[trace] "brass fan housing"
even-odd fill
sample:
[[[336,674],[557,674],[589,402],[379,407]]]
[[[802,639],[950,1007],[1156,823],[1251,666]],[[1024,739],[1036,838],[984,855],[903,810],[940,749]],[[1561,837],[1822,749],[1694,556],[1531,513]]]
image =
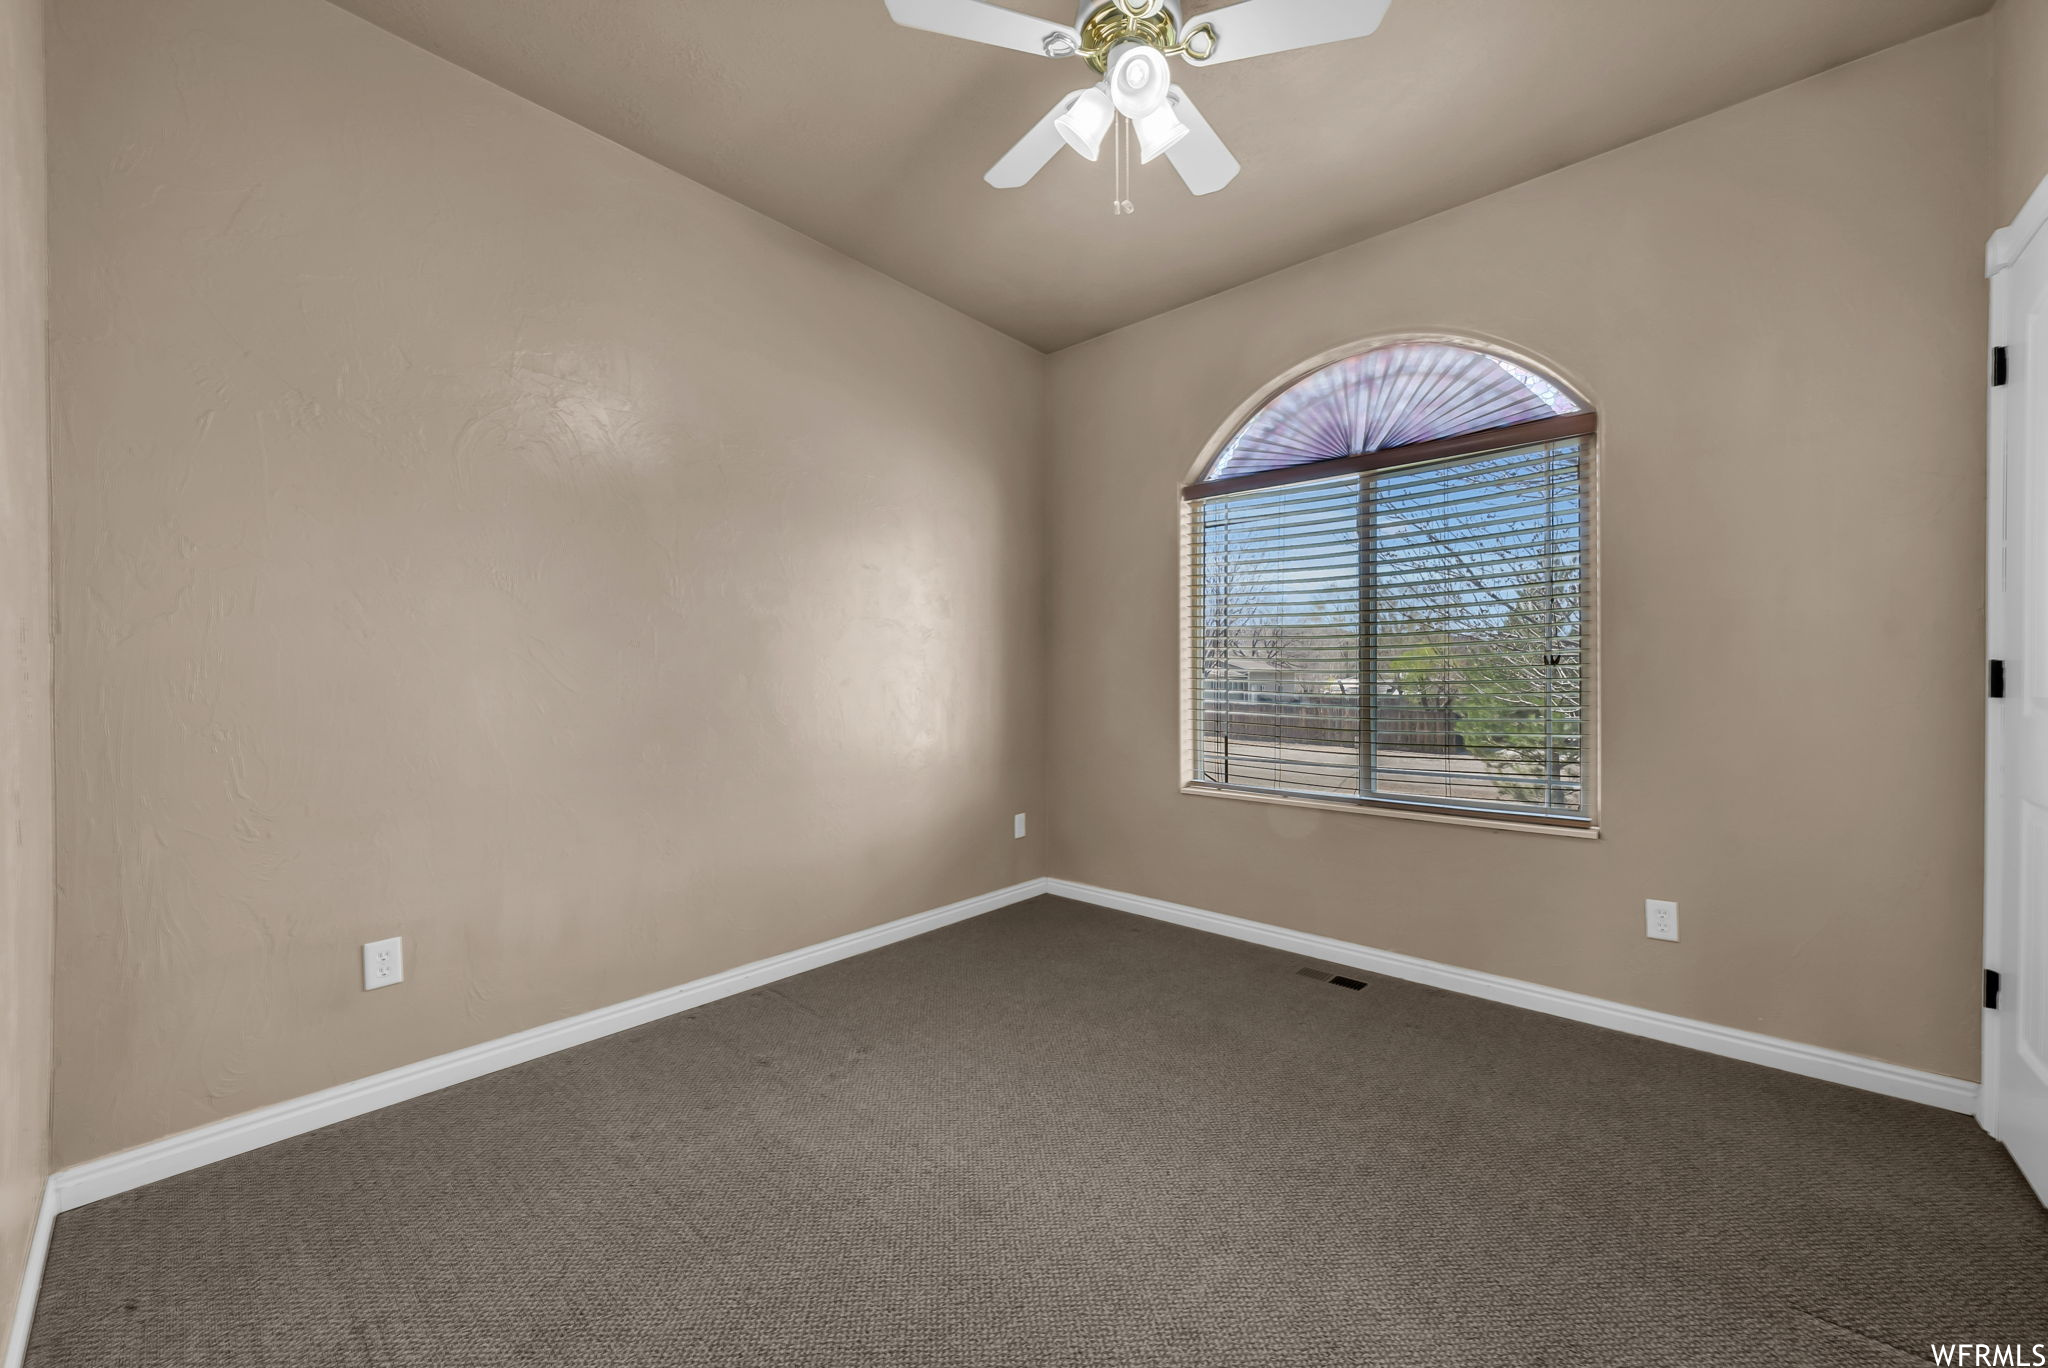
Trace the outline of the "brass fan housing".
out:
[[[1106,73],[1109,53],[1122,42],[1137,42],[1198,62],[1208,59],[1215,51],[1216,35],[1213,26],[1199,22],[1183,36],[1177,33],[1173,8],[1160,0],[1109,0],[1088,13],[1078,26],[1083,44],[1080,54],[1099,73]]]

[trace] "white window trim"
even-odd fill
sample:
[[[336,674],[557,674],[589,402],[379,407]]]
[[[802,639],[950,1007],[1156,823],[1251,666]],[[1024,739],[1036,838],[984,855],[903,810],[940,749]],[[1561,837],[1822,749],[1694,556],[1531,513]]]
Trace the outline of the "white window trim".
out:
[[[1584,645],[1583,704],[1586,714],[1582,764],[1582,819],[1572,820],[1494,816],[1485,811],[1375,797],[1346,801],[1276,791],[1227,787],[1200,780],[1195,768],[1194,643],[1191,584],[1195,538],[1193,506],[1174,489],[1179,531],[1177,676],[1179,792],[1184,796],[1221,799],[1575,839],[1598,839],[1602,835],[1604,740],[1604,660],[1601,489],[1608,445],[1605,424],[1589,442],[1583,485],[1585,542],[1583,556],[1582,629]],[[1595,413],[1599,411],[1579,384],[1553,363],[1489,338],[1468,334],[1405,332],[1378,336],[1328,350],[1283,372],[1239,406],[1209,439],[1181,486],[1199,482],[1244,423],[1282,392],[1309,373],[1363,351],[1400,342],[1424,341],[1476,347],[1500,354],[1558,383]]]

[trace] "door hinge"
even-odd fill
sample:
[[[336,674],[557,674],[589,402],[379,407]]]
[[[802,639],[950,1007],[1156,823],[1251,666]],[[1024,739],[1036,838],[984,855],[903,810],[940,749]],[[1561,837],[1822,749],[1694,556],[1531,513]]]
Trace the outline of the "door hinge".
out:
[[[1984,1008],[1997,1010],[1999,1004],[2000,984],[2000,976],[1997,970],[1985,969],[1984,974]]]
[[[1992,349],[1991,386],[1996,387],[2007,385],[2008,372],[2007,348],[2003,346],[1996,346]]]
[[[1993,659],[1988,662],[1988,697],[1998,699],[2005,697],[2005,662],[2000,659]]]

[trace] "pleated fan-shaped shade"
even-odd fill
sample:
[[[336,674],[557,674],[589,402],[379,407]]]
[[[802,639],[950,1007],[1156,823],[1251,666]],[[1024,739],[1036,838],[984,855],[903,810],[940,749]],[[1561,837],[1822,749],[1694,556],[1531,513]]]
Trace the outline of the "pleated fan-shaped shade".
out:
[[[1395,342],[1340,360],[1310,373],[1265,404],[1226,445],[1203,478],[1210,481],[1299,466],[1585,411],[1585,407],[1553,382],[1503,357],[1448,342]]]

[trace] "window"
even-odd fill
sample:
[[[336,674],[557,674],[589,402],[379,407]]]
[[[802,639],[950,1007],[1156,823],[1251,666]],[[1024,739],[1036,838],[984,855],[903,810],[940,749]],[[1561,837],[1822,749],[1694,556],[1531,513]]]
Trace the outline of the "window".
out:
[[[1373,347],[1311,372],[1258,409],[1187,488],[1190,787],[1581,828],[1589,827],[1588,493],[1596,417],[1565,385],[1478,344],[1408,339]]]

